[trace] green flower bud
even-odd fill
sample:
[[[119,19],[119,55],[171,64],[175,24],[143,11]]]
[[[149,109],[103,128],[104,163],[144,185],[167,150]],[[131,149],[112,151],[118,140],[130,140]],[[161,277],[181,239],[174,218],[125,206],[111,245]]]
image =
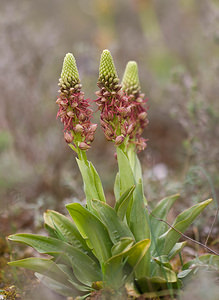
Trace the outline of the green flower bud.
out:
[[[66,55],[64,59],[60,82],[61,88],[65,89],[68,88],[77,86],[78,88],[79,81],[80,83],[78,70],[77,68],[76,61],[73,55],[73,54],[70,53],[66,54]]]
[[[104,50],[102,53],[100,61],[99,74],[99,83],[108,90],[111,91],[115,90],[114,89],[114,86],[117,85],[116,87],[118,90],[118,84],[119,80],[116,69],[114,64],[113,59],[109,50]]]
[[[126,68],[123,77],[122,84],[122,88],[128,95],[132,94],[136,94],[140,92],[140,85],[138,73],[138,67],[136,62],[134,61],[129,61],[126,66]]]

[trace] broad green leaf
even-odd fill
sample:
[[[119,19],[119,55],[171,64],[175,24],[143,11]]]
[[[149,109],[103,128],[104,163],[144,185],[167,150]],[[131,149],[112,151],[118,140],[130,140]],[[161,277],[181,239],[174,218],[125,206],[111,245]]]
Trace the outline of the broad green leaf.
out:
[[[171,284],[172,287],[166,285],[168,284],[165,284],[153,283],[149,277],[146,285],[144,280],[142,283],[142,287],[139,285],[139,281],[138,283],[139,287],[142,290],[146,291],[148,286],[150,288],[148,289],[154,292],[144,292],[143,296],[144,294],[145,299],[171,299],[170,296],[173,299],[176,299],[177,295],[180,295],[180,291],[178,285],[179,284]],[[159,280],[159,278],[158,278],[154,278],[152,279]],[[177,287],[174,290],[174,285]],[[160,289],[163,288],[163,290]],[[143,289],[141,288],[143,287]],[[174,297],[176,298],[173,298]]]
[[[124,284],[124,274],[123,269],[125,265],[126,261],[123,261],[123,257],[121,256],[115,256],[114,259],[109,262],[107,261],[104,265],[104,284],[107,288],[111,288],[115,290],[119,290]]]
[[[93,281],[98,281],[102,279],[102,277],[99,265],[82,251],[60,240],[49,237],[37,235],[29,234],[17,234],[9,236],[9,240],[23,243],[28,245],[34,248],[40,253],[53,255],[54,252],[58,253],[59,252],[62,258],[66,256],[68,257],[73,267],[74,274],[78,280],[87,285],[91,285]]]
[[[214,271],[218,272],[219,270],[219,256],[210,254],[206,254],[189,261],[183,265],[182,270],[178,275],[178,278],[184,280],[184,279],[189,280],[192,275],[200,269],[206,269],[209,271]]]
[[[120,239],[120,238],[127,237],[134,239],[134,237],[131,231],[125,222],[122,222],[117,215],[115,210],[111,207],[105,203],[102,202],[98,200],[92,200],[92,204],[98,215],[101,220],[106,227],[109,233],[111,239],[114,244],[118,243]]]
[[[168,213],[171,208],[180,195],[178,194],[176,194],[165,198],[160,201],[152,211],[150,215],[150,221],[151,229],[153,232],[154,237],[158,237],[165,232],[168,228],[167,224],[166,224],[163,222],[156,219],[157,218],[164,220],[166,220]]]
[[[127,221],[132,232],[133,233],[136,240],[137,241],[144,240],[142,239],[150,238],[150,229],[148,223],[149,217],[144,202],[144,197],[142,191],[142,182],[138,183],[134,191],[133,196],[133,202],[131,208],[130,216]]]
[[[156,265],[153,265],[151,277],[157,277],[161,278],[165,281],[170,283],[171,282],[175,282],[177,281],[177,277],[175,272],[168,267],[164,266],[161,262],[161,261],[156,260],[158,261],[155,261]],[[168,265],[168,262],[165,263]]]
[[[85,208],[78,203],[73,203],[66,206],[78,229],[84,239],[88,239],[87,241],[88,245],[93,251],[96,256],[101,263],[107,260],[111,255],[112,242],[111,241],[107,230],[105,226],[98,218]]]
[[[74,296],[77,295],[77,297],[80,293],[79,291],[74,289],[73,287],[71,288],[63,284],[44,275],[38,274],[40,273],[35,273],[35,275],[41,282],[43,284],[47,287],[54,291],[55,292],[63,296],[68,297]]]
[[[90,250],[85,241],[80,234],[77,228],[74,223],[69,220],[68,218],[61,214],[57,212],[50,210],[48,210],[44,215],[44,219],[46,224],[54,230],[61,234],[60,235],[59,238],[68,243],[69,243],[76,248],[81,249],[79,250],[85,251],[85,250],[89,252]]]
[[[158,253],[164,255],[168,255],[171,250],[177,242],[179,239],[181,235],[179,232],[183,233],[190,225],[202,211],[206,206],[212,202],[212,199],[208,199],[210,200],[207,200],[197,204],[186,210],[179,215],[177,217],[175,221],[172,226],[177,230],[180,231],[178,232],[176,231],[172,228],[171,228],[161,236],[159,237],[158,242]]]
[[[86,196],[88,208],[91,208],[90,200],[94,199],[98,199],[101,201],[106,202],[106,201],[101,181],[99,176],[96,170],[90,161],[86,164],[83,160],[80,160],[76,158],[83,180],[84,184],[84,189]]]
[[[179,279],[183,279],[187,277],[190,273],[194,271],[193,269],[187,269],[183,271],[181,271],[180,274],[179,272],[177,276]]]
[[[84,185],[84,190],[86,197],[88,209],[92,211],[92,209],[90,201],[93,199],[98,199],[99,197],[99,195],[96,189],[95,182],[94,183],[93,173],[92,173],[90,168],[85,162],[81,160],[76,158],[76,160],[82,176]],[[89,165],[89,162],[88,163]]]
[[[130,187],[125,193],[123,193],[116,203],[115,205],[115,209],[117,212],[117,214],[121,220],[123,220],[126,214],[127,209],[129,204],[132,199],[133,191],[134,193],[135,186]]]
[[[114,186],[114,193],[116,201],[120,198],[120,182],[119,171],[116,175]]]
[[[150,245],[150,241],[149,239],[145,239],[145,240],[140,241],[131,247],[130,247],[122,252],[115,255],[105,262],[104,269],[105,270],[104,275],[104,279],[108,284],[113,285],[122,285],[125,283],[121,279],[123,275],[123,270],[126,261],[132,268],[132,272],[127,275],[131,276],[133,272],[140,262],[145,255]],[[115,277],[116,273],[117,275],[116,279],[115,281]],[[119,277],[120,278],[120,282],[118,282]],[[128,279],[127,277],[126,280]]]
[[[129,249],[133,246],[134,242],[135,241],[131,238],[121,238],[119,242],[113,246],[111,252],[112,250],[112,255],[114,256]]]
[[[106,202],[106,201],[102,185],[100,178],[95,168],[91,162],[89,162],[90,169],[93,175],[94,183],[96,188],[97,194],[98,192],[98,197],[97,199],[101,201]]]
[[[45,218],[44,220],[44,227],[47,231],[50,237],[55,238],[57,238],[57,233],[53,228],[46,224],[48,223],[45,222]]]
[[[81,291],[85,292],[83,291],[88,291],[92,289],[91,287],[87,286],[81,284],[80,281],[78,281],[74,274],[72,270],[73,269],[64,264],[57,264],[58,267],[68,276],[68,280],[77,290]]]
[[[129,147],[128,151],[127,153],[130,164],[131,167],[135,178],[136,183],[137,182],[139,182],[139,180],[143,181],[142,175],[142,171],[141,164],[139,160],[136,152],[134,147]]]
[[[145,239],[140,241],[135,244],[129,249],[123,252],[123,256],[128,258],[127,259],[128,263],[132,266],[133,270],[138,265],[145,255],[150,246],[151,241],[149,240],[151,239]]]
[[[194,269],[197,267],[205,267],[213,269],[218,271],[219,269],[219,256],[214,255],[210,254],[206,254],[201,256],[200,256],[184,264],[182,270],[186,270],[190,268],[192,265],[192,269]]]
[[[153,257],[153,259],[158,265],[167,267],[168,268],[172,270],[172,267],[170,263],[169,259],[167,255],[163,255],[158,257]]]
[[[176,274],[172,271],[168,269],[167,268],[165,277],[164,277],[162,272],[160,277],[158,273],[158,275],[149,277],[143,277],[136,280],[136,283],[139,288],[144,295],[149,292],[163,291],[171,289],[178,285]],[[151,296],[153,297],[157,297],[157,295],[155,294]]]
[[[92,285],[91,287],[84,285],[79,284],[74,281],[70,279],[69,280],[69,281],[77,290],[82,292],[93,291]]]
[[[63,284],[68,287],[72,287],[72,286],[68,281],[68,277],[53,261],[49,259],[37,258],[27,258],[21,260],[9,262],[8,264],[12,266],[18,267],[22,267],[37,272],[53,279]]]
[[[119,169],[120,187],[120,196],[135,184],[135,181],[131,167],[128,159],[124,152],[119,148],[121,147],[117,147],[117,157]]]
[[[142,184],[141,183],[137,184],[136,188],[133,194],[133,201],[132,205],[130,209],[130,213],[129,217],[127,214],[127,221],[132,232],[137,242],[143,240],[147,238],[150,238],[150,232],[148,211],[146,209],[144,201],[144,197],[142,189]],[[150,271],[150,252],[147,252],[146,256],[142,259],[141,264],[137,266],[135,274],[136,274],[137,278],[143,277],[148,275]]]
[[[169,260],[171,260],[176,255],[180,252],[181,252],[182,249],[186,246],[187,242],[185,240],[184,242],[176,243],[175,245],[169,253],[168,256]]]
[[[33,234],[23,233],[25,234],[20,233],[22,234],[18,234],[10,235],[8,238],[9,240],[23,243],[28,245],[34,248],[40,253],[56,252],[60,252],[67,253],[65,254],[71,253],[72,248],[75,249],[75,248],[64,242],[54,238],[50,237]]]

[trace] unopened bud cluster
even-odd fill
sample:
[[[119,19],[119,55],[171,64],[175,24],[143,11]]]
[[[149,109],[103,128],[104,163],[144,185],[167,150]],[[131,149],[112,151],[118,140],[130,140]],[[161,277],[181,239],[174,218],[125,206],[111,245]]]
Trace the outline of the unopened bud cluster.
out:
[[[134,82],[135,94],[128,84],[125,88],[129,88],[130,93],[122,89],[118,82],[119,82],[112,58],[109,51],[105,50],[104,51],[101,57],[100,68],[100,74],[98,84],[100,90],[96,92],[97,97],[96,103],[101,113],[101,125],[107,140],[114,141],[117,146],[123,143],[126,138],[128,138],[128,143],[135,143],[138,151],[143,150],[146,146],[145,139],[141,137],[144,128],[148,122],[146,109],[142,106],[146,101],[143,94],[140,93],[140,87]],[[116,84],[111,84],[116,80]]]
[[[122,89],[129,95],[139,96],[140,92],[141,89],[139,80],[137,63],[134,61],[129,61],[126,66],[126,68],[123,76],[122,85]]]
[[[109,91],[113,93],[115,93],[121,89],[121,85],[119,85],[119,79],[116,70],[115,66],[110,53],[108,50],[104,50],[101,56],[101,58],[99,70],[99,77],[98,82],[97,84],[99,88],[103,88],[107,91]]]
[[[77,68],[75,60],[72,54],[68,53],[64,60],[63,67],[60,80],[59,81],[60,90],[59,91],[60,94],[56,102],[60,106],[56,117],[60,117],[61,121],[64,126],[64,137],[67,143],[72,143],[76,146],[74,147],[78,147],[82,150],[86,150],[90,148],[90,144],[94,139],[94,134],[97,128],[97,124],[92,124],[90,120],[92,116],[93,111],[89,108],[90,104],[88,99],[84,99],[84,94],[81,90],[81,86],[80,82]]]

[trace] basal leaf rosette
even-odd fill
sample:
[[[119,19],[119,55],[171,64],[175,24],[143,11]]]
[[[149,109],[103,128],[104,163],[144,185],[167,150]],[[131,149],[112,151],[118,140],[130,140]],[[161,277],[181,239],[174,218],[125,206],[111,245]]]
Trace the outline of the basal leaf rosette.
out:
[[[75,151],[78,148],[82,150],[86,150],[90,148],[90,144],[94,139],[94,134],[97,128],[97,124],[92,124],[91,121],[93,111],[90,107],[90,103],[89,99],[84,99],[84,94],[81,90],[82,86],[80,82],[78,71],[76,63],[74,56],[69,52],[65,57],[61,74],[61,77],[59,81],[60,90],[59,91],[60,94],[56,102],[58,104],[59,108],[57,115],[61,120],[64,126],[64,137],[67,143],[73,144]]]
[[[146,109],[142,106],[146,101],[143,94],[140,93],[140,85],[138,75],[137,64],[134,62],[129,62],[126,69],[123,81],[123,89],[120,84],[112,56],[108,50],[104,50],[101,56],[99,72],[99,79],[97,85],[101,89],[95,93],[99,97],[96,101],[98,108],[101,112],[101,126],[108,141],[113,141],[117,147],[123,143],[128,147],[131,144],[135,144],[138,151],[143,150],[146,146],[145,140],[141,136],[144,128],[148,122]]]

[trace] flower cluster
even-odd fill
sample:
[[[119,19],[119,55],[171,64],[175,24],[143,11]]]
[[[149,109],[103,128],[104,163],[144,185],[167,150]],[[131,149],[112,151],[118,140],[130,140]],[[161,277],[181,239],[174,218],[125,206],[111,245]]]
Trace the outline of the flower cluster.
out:
[[[65,57],[62,70],[61,77],[59,81],[60,90],[59,91],[60,94],[56,102],[60,106],[56,117],[60,117],[61,121],[64,126],[64,137],[67,143],[72,143],[76,148],[78,147],[82,150],[86,150],[90,148],[90,144],[94,139],[94,134],[97,128],[97,124],[91,124],[91,119],[93,110],[89,108],[90,104],[88,99],[84,99],[84,94],[81,90],[82,85],[80,83],[79,76],[74,56],[69,52]]]
[[[119,85],[119,81],[112,57],[108,50],[104,50],[101,57],[100,65],[98,86],[101,90],[96,92],[98,99],[95,101],[98,106],[98,108],[101,112],[101,125],[107,140],[114,141],[117,146],[121,144],[126,140],[128,144],[130,143],[134,143],[138,151],[143,150],[146,146],[145,140],[141,136],[144,128],[148,122],[146,109],[142,106],[146,101],[143,94],[140,93],[140,87],[138,77],[137,64],[134,62],[129,62],[127,65],[122,85]]]

